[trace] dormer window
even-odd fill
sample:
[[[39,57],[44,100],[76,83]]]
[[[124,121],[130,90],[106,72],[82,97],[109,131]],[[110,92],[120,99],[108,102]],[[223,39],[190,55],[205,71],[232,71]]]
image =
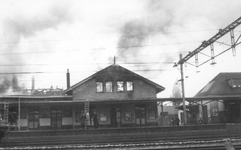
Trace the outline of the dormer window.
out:
[[[117,81],[117,92],[123,92],[124,90],[124,82],[122,81]]]
[[[103,92],[103,83],[101,82],[96,82],[96,90],[98,93]]]
[[[98,81],[96,83],[96,92],[99,93],[105,93],[122,92],[133,92],[134,90],[134,82],[129,80],[127,81],[120,80],[115,82],[113,81],[102,81],[104,82]]]
[[[241,88],[241,78],[235,78],[233,79],[229,79],[228,81],[229,85],[233,88]]]
[[[107,81],[109,82],[106,82],[105,87],[105,91],[108,92],[113,92],[113,88],[112,85],[113,85],[111,81]]]
[[[126,91],[133,91],[133,82],[131,81],[126,81]]]

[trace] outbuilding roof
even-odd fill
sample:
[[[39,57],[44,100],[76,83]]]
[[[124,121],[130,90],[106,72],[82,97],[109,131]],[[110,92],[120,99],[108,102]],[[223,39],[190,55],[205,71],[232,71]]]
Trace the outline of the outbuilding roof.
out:
[[[236,72],[230,73],[220,73],[214,78],[203,88],[195,95],[195,97],[212,96],[221,96],[240,95],[241,97],[241,74],[240,72]]]

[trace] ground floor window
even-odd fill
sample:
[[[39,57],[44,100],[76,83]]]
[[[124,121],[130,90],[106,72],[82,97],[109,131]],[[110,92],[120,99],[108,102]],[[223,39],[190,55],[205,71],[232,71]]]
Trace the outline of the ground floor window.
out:
[[[63,116],[66,117],[72,117],[72,107],[70,106],[65,106],[63,109]]]
[[[130,111],[126,112],[125,113],[125,121],[131,121],[132,120],[131,113]]]
[[[40,109],[40,117],[43,118],[50,118],[50,107],[48,106],[42,106]]]
[[[27,119],[28,108],[27,107],[23,107],[22,109],[21,107],[20,118],[23,119]]]

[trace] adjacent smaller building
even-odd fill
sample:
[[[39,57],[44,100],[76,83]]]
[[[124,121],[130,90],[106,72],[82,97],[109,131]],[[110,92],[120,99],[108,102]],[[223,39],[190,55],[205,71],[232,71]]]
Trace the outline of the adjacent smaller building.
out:
[[[210,98],[209,100],[201,101],[199,102],[200,106],[200,115],[204,120],[204,122],[215,123],[240,123],[241,121],[241,73],[237,72],[233,72],[235,73],[220,73],[215,77],[202,89],[195,95],[195,98],[199,98],[206,97]]]

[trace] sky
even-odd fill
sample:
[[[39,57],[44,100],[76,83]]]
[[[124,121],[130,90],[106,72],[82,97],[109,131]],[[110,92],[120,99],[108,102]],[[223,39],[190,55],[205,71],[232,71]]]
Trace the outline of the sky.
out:
[[[33,75],[35,79],[35,88],[50,88],[50,87],[66,89],[66,73],[68,68],[70,73],[70,84],[73,85],[100,70],[114,63],[114,55],[116,58],[116,63],[164,87],[165,91],[161,92],[157,97],[170,97],[172,94],[173,87],[179,84],[178,80],[181,78],[180,71],[180,66],[173,67],[174,63],[179,61],[179,54],[182,54],[184,58],[189,52],[194,50],[205,40],[207,40],[216,34],[220,29],[225,27],[240,17],[241,2],[237,0],[198,0],[90,0],[7,0],[0,0],[0,85],[2,85],[8,80],[16,78],[20,87],[30,89]],[[185,94],[188,98],[193,96],[220,72],[241,72],[240,62],[241,58],[240,46],[236,46],[236,56],[232,56],[232,51],[228,51],[215,59],[216,65],[212,66],[209,62],[197,68],[188,64],[184,64],[185,90]],[[226,45],[231,43],[229,34],[219,39],[219,41],[224,44],[214,43],[214,52],[217,54],[229,47]],[[240,34],[241,28],[238,26],[234,31],[236,40]],[[206,55],[199,55],[199,62],[200,64],[208,58]],[[210,48],[207,48],[201,52],[207,55],[211,54]],[[194,64],[195,58],[191,58],[188,62]]]

